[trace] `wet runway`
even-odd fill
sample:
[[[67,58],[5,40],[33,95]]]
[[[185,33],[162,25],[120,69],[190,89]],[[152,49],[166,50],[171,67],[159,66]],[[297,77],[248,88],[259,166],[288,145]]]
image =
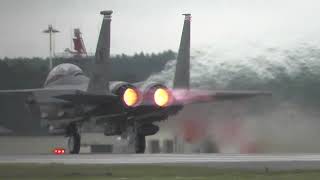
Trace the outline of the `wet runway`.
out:
[[[75,164],[94,164],[117,165],[132,165],[143,164],[166,165],[181,165],[204,166],[218,168],[252,169],[286,170],[307,169],[320,169],[320,154],[271,154],[267,155],[263,154],[252,155],[236,154],[144,154],[140,155],[132,154],[83,154],[79,155],[0,155],[0,163],[34,163],[47,164],[52,163]]]

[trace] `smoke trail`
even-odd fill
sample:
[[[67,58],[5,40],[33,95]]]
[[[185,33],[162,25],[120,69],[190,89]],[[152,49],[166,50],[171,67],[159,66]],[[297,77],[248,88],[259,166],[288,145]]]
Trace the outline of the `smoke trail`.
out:
[[[240,152],[244,145],[250,146],[253,144],[258,152],[316,152],[320,150],[320,146],[309,140],[320,136],[320,132],[317,130],[320,124],[318,120],[319,114],[317,109],[320,101],[320,97],[318,94],[320,91],[320,60],[320,48],[305,44],[300,44],[293,48],[288,49],[282,48],[267,48],[259,46],[249,46],[246,50],[222,49],[211,47],[200,50],[193,50],[191,64],[191,84],[193,88],[203,88],[215,90],[228,89],[246,89],[271,90],[274,95],[272,99],[262,99],[237,102],[228,102],[220,104],[212,104],[200,105],[184,111],[180,114],[180,119],[186,120],[194,119],[197,121],[206,121],[210,127],[207,133],[221,146],[232,146],[235,150],[228,150],[221,148],[225,152]],[[151,76],[148,80],[153,81],[164,80],[169,85],[171,85],[175,67],[175,61],[170,61],[162,72]],[[235,125],[239,126],[235,136],[229,133],[229,129]]]
[[[251,79],[251,84],[257,83],[261,84],[279,78],[280,73],[289,77],[294,78],[302,73],[306,73],[305,75],[320,76],[320,63],[318,60],[320,57],[320,49],[306,44],[302,44],[292,49],[283,49],[272,47],[268,48],[248,46],[246,51],[236,50],[232,48],[226,49],[221,49],[210,47],[200,50],[193,50],[191,60],[191,84],[193,87],[210,88],[230,88],[232,81],[236,80],[243,77]],[[148,81],[161,81],[165,80],[166,84],[172,84],[176,61],[170,61],[161,73],[155,74],[149,77]]]

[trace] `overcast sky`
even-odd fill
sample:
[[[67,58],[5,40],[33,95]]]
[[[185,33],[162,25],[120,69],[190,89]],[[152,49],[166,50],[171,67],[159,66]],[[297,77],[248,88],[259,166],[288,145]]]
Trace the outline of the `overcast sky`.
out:
[[[56,52],[61,52],[66,48],[70,47],[71,37],[71,29],[77,27],[81,28],[88,52],[94,52],[97,41],[98,33],[102,18],[99,14],[100,10],[110,9],[114,10],[112,25],[112,54],[126,53],[131,54],[135,52],[158,52],[168,49],[177,50],[179,43],[183,20],[180,14],[188,12],[192,13],[192,47],[196,48],[204,46],[215,46],[233,44],[243,46],[247,43],[259,43],[282,46],[302,41],[320,43],[320,1],[316,0],[192,0],[72,0],[59,1],[55,0],[0,0],[0,57],[33,56],[48,56],[48,36],[40,32],[47,28],[48,24],[52,24],[62,32],[56,35]]]

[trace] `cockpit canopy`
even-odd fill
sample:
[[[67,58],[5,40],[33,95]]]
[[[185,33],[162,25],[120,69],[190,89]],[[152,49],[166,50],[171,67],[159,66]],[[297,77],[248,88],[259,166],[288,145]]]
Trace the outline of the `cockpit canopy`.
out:
[[[77,66],[72,64],[66,63],[65,63],[57,66],[51,70],[45,82],[45,85],[47,85],[64,77],[69,76],[74,76],[83,75],[83,71]]]

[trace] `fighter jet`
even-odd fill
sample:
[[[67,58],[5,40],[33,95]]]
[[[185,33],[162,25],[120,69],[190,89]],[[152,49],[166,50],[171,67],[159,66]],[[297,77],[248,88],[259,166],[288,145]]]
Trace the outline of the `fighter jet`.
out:
[[[68,149],[71,154],[78,154],[80,151],[81,137],[80,129],[88,122],[104,129],[105,136],[120,136],[127,139],[134,153],[144,153],[146,148],[145,137],[156,134],[159,130],[158,126],[153,123],[165,120],[181,111],[186,104],[228,100],[236,100],[244,98],[248,98],[260,95],[268,95],[271,93],[256,91],[203,91],[190,89],[190,34],[191,14],[183,14],[185,18],[182,33],[180,45],[178,53],[174,80],[172,89],[158,82],[142,82],[132,83],[117,81],[110,81],[110,41],[111,19],[112,11],[102,11],[103,19],[92,68],[92,73],[89,77],[85,76],[82,70],[74,64],[61,64],[52,69],[45,82],[43,88],[39,89],[7,90],[0,91],[0,94],[23,93],[27,95],[25,101],[31,112],[35,112],[40,111],[41,117],[41,122],[47,126],[50,133],[55,134],[64,134],[68,139]]]

